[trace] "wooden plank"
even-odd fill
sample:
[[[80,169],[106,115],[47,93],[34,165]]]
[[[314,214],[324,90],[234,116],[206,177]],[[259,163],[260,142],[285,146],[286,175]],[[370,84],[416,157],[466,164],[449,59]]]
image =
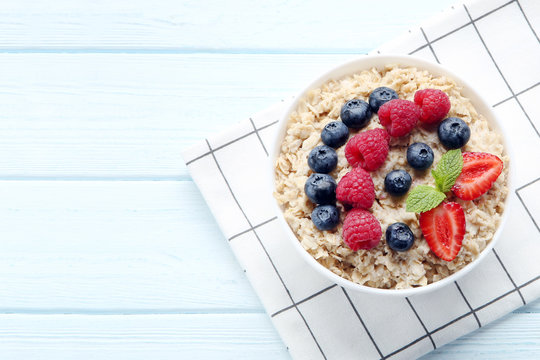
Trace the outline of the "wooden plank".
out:
[[[173,359],[289,359],[288,353],[265,314],[202,314],[150,315],[41,315],[2,314],[0,318],[0,357],[14,360],[31,358],[50,359],[78,359],[89,354],[98,359],[146,359],[150,358]],[[535,359],[540,357],[540,346],[537,341],[540,336],[540,315],[520,314],[504,318],[435,351],[421,359],[443,359],[472,358],[486,360],[501,360],[510,358]]]
[[[94,181],[1,181],[0,186],[1,251],[0,259],[0,312],[122,313],[169,312],[245,312],[262,311],[262,307],[201,197],[193,183],[186,181],[132,181],[128,182]]]
[[[266,314],[220,314],[212,315],[190,314],[166,315],[118,315],[98,316],[76,315],[0,315],[0,357],[4,359],[79,359],[83,358],[104,359],[204,359],[288,359],[288,354]]]
[[[338,62],[351,58],[351,55],[189,55],[107,54],[0,54],[0,109],[0,155],[0,178],[127,178],[136,177],[176,179],[188,176],[180,154],[181,150],[211,134],[218,132],[285,97],[295,93],[319,73]]]
[[[540,299],[537,299],[537,300],[531,303],[530,303],[526,306],[520,308],[514,311],[514,313],[539,313],[540,315]]]
[[[393,1],[391,7],[385,2],[357,1],[353,2],[339,1],[330,3],[324,0],[304,1],[295,0],[284,4],[276,1],[256,2],[245,0],[224,3],[218,0],[204,1],[186,1],[162,0],[150,2],[142,0],[102,1],[73,2],[68,0],[49,2],[27,0],[23,1],[4,1],[0,3],[0,15],[2,30],[0,37],[0,49],[10,50],[63,49],[68,48],[86,51],[131,50],[230,51],[343,52],[365,52],[405,31],[422,19],[428,18],[453,4],[455,0],[441,0],[437,2],[425,0],[414,0],[406,2]]]
[[[94,314],[226,313],[259,313],[264,311],[203,202],[193,183],[184,181],[3,181],[0,184],[2,253],[0,259],[0,313],[55,314],[59,313]],[[540,300],[515,312],[516,319],[521,319],[520,327],[540,318]],[[527,329],[515,328],[516,336],[527,338]]]

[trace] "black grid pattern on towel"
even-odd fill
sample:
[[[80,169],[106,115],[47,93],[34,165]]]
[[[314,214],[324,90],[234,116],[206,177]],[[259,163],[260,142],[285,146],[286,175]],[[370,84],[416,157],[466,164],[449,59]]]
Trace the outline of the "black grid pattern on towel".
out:
[[[347,299],[377,351],[380,355],[382,359],[388,359],[424,339],[428,337],[431,341],[434,349],[436,348],[432,335],[469,316],[473,316],[481,328],[481,324],[476,314],[476,312],[503,299],[517,291],[525,305],[525,300],[521,294],[520,290],[533,283],[540,280],[540,274],[518,286],[514,282],[500,258],[496,255],[499,262],[510,279],[515,288],[499,296],[476,308],[472,308],[460,288],[457,282],[455,284],[458,288],[459,292],[469,307],[470,311],[431,331],[427,330],[409,298],[405,299],[416,315],[418,320],[426,330],[426,334],[412,341],[406,345],[390,353],[385,355],[381,353],[374,339],[351,300],[346,291],[342,289],[344,295]],[[271,318],[277,316],[291,309],[295,309],[300,315],[299,305],[311,300],[337,286],[334,284],[310,295],[298,301],[294,302],[288,289],[286,290],[292,302],[292,304],[271,314]],[[527,206],[519,194],[520,191],[540,181],[540,177],[518,188],[516,193],[521,203],[540,234],[540,229]],[[234,235],[229,238],[230,241],[247,232],[253,231],[262,247],[264,246],[258,237],[256,230],[257,228],[275,220],[276,216],[271,218],[256,225],[252,226],[246,215],[246,219],[250,224],[250,228],[244,231]],[[214,150],[209,146],[210,151],[202,156],[212,155],[219,169],[219,164],[213,153],[217,149],[220,149],[233,142],[257,133],[254,131],[240,137]],[[315,336],[311,330],[309,330],[314,340],[324,357],[324,353],[317,341]],[[257,129],[260,130],[275,125],[276,121]],[[310,329],[308,321],[301,315],[307,328]],[[241,211],[245,214],[237,200],[236,202]],[[274,267],[277,275],[281,278],[278,270]],[[197,160],[203,156],[191,160],[190,163]],[[229,187],[231,193],[235,199],[233,190]],[[265,249],[265,251],[270,261],[272,260]],[[226,178],[220,170],[220,172],[226,182]],[[284,287],[286,285],[282,282]]]
[[[214,153],[215,150],[212,148],[208,140],[206,140],[207,145],[215,163],[233,198],[236,204],[239,208],[249,225],[251,230],[254,234],[267,257],[280,281],[284,288],[288,296],[293,303],[293,306],[296,310],[302,319],[306,326],[320,352],[324,359],[326,359],[324,352],[312,331],[307,321],[302,313],[295,303],[291,295],[289,290],[285,284],[280,273],[276,267],[273,261],[264,245],[259,236],[255,228],[251,223],[246,213],[240,204],[225,175]],[[259,139],[268,157],[268,155],[256,128],[253,133],[255,133]],[[253,121],[250,119],[254,127]],[[270,220],[266,221],[269,222]]]
[[[433,48],[432,44],[443,39],[468,26],[472,25],[475,31],[502,79],[510,92],[511,96],[492,106],[497,106],[509,100],[514,99],[528,120],[535,133],[540,137],[540,132],[535,125],[519,100],[518,96],[539,85],[540,81],[532,86],[517,93],[513,90],[490,51],[477,27],[476,22],[514,3],[518,6],[523,16],[523,21],[525,21],[540,45],[540,41],[534,29],[530,23],[518,0],[512,0],[474,19],[472,17],[466,5],[463,6],[469,18],[469,22],[432,40],[429,40],[423,28],[420,28],[422,34],[426,41],[426,44],[419,47],[408,54],[412,55],[428,46],[435,59],[440,64],[439,59]]]
[[[310,327],[309,319],[304,316],[298,306],[314,299],[337,286],[335,284],[324,288],[302,299],[295,301],[266,249],[257,232],[257,228],[276,220],[275,216],[253,226],[228,182],[214,153],[246,137],[256,135],[267,157],[268,152],[258,132],[274,125],[279,121],[273,121],[263,126],[257,128],[251,118],[250,120],[253,130],[240,136],[234,140],[213,149],[207,139],[208,151],[186,162],[188,166],[194,162],[207,156],[212,156],[214,161],[236,204],[249,224],[249,228],[228,238],[230,242],[247,232],[252,232],[265,253],[290,300],[291,304],[271,314],[272,318],[278,317],[282,314],[293,309],[298,313],[309,332],[322,357],[326,359],[325,352]],[[507,297],[512,294],[517,293],[524,304],[527,304],[520,290],[540,280],[540,274],[518,285],[514,280],[495,250],[493,250],[496,259],[513,285],[513,289],[506,292],[492,299],[477,307],[473,308],[456,281],[455,284],[461,296],[469,308],[469,311],[432,330],[428,330],[413,304],[414,299],[404,298],[426,333],[403,346],[387,354],[382,353],[374,338],[362,318],[346,290],[342,288],[342,293],[352,308],[358,319],[381,359],[389,359],[424,339],[429,339],[434,349],[438,347],[431,336],[465,318],[472,316],[480,328],[482,325],[476,313],[481,310]],[[540,47],[540,41],[518,0],[512,0],[474,19],[470,15],[469,9],[463,4],[465,10],[471,21],[430,41],[424,29],[419,28],[426,42],[426,44],[408,53],[413,54],[425,48],[429,48],[437,62],[440,62],[432,44],[470,25],[474,27],[476,33],[511,94],[511,96],[493,105],[494,108],[512,99],[517,102],[531,126],[539,137],[540,133],[517,97],[540,85],[540,80],[526,89],[516,92],[512,89],[491,53],[475,23],[475,22],[488,16],[514,3],[518,6],[523,15],[523,19],[535,36]],[[517,188],[516,193],[521,205],[540,234],[540,228],[519,192],[540,181],[539,178]]]

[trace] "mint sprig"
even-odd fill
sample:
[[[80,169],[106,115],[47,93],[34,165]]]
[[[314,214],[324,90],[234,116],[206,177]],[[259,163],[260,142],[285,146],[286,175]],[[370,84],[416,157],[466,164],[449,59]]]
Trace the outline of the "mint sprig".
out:
[[[446,195],[438,190],[430,186],[422,185],[418,185],[411,191],[406,201],[406,211],[411,212],[419,213],[429,211],[437,206],[445,199]]]
[[[438,206],[446,197],[445,193],[451,189],[462,170],[463,166],[463,157],[460,149],[455,149],[447,152],[442,156],[435,169],[432,170],[431,173],[435,180],[436,188],[425,185],[418,185],[410,192],[406,202],[406,211],[411,212],[420,213],[428,211]]]
[[[462,154],[460,149],[456,149],[449,151],[443,155],[436,168],[431,171],[431,173],[435,180],[437,189],[443,193],[448,191],[451,189],[462,170],[463,166],[463,159]]]

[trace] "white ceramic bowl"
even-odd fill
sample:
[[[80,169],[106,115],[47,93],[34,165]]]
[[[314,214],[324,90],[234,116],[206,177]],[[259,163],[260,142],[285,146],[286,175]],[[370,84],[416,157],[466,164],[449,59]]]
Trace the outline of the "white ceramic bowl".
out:
[[[286,129],[290,113],[297,109],[298,103],[306,94],[310,90],[319,87],[329,80],[336,80],[351,74],[374,67],[381,69],[388,64],[398,64],[405,67],[412,66],[422,70],[426,70],[436,76],[446,75],[463,88],[462,93],[465,97],[469,98],[478,112],[486,117],[493,129],[501,133],[506,152],[511,160],[513,159],[507,138],[503,132],[495,115],[486,101],[471,85],[449,69],[437,64],[411,56],[397,55],[375,55],[373,56],[363,56],[337,66],[323,74],[311,83],[297,95],[283,115],[280,121],[270,158],[271,186],[271,191],[275,190],[275,164]],[[512,189],[512,165],[510,164],[508,176],[509,195],[507,196],[505,210],[498,228],[492,240],[476,259],[457,272],[441,280],[425,286],[407,289],[380,289],[357,284],[335,274],[319,263],[304,249],[286,222],[281,208],[275,200],[275,211],[279,220],[298,254],[317,271],[332,281],[350,290],[374,294],[382,294],[392,296],[409,296],[439,289],[455,281],[470,271],[481,262],[492,249],[500,236],[507,217],[508,209],[508,203]]]

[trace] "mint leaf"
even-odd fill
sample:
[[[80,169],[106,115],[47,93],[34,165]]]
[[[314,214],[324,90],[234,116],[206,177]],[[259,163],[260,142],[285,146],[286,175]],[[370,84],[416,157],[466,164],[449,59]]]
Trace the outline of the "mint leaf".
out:
[[[410,192],[408,197],[406,201],[406,211],[411,212],[420,213],[428,211],[434,208],[440,204],[446,197],[444,193],[430,186],[422,185],[418,185]]]
[[[441,158],[435,169],[431,171],[436,183],[437,189],[443,193],[448,191],[451,189],[462,170],[463,164],[463,159],[462,154],[460,149],[454,149],[456,150],[451,150],[445,153]]]

